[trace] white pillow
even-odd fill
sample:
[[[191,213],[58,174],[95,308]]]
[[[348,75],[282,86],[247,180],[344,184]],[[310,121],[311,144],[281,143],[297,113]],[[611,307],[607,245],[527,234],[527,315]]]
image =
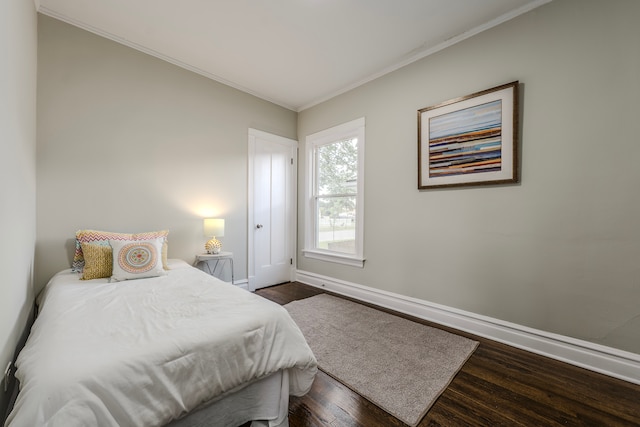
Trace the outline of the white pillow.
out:
[[[162,262],[162,246],[164,242],[165,238],[158,238],[149,240],[131,241],[108,240],[113,252],[113,270],[111,279],[117,281],[161,276],[166,275]]]

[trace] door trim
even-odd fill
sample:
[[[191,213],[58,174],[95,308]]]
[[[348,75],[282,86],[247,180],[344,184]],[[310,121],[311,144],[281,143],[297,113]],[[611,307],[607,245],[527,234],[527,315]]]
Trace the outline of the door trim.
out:
[[[248,283],[247,287],[250,292],[255,292],[255,271],[254,238],[253,228],[255,223],[254,218],[254,166],[255,157],[256,139],[259,138],[289,146],[291,151],[291,156],[293,163],[293,168],[290,186],[289,190],[291,198],[290,210],[289,214],[292,219],[289,228],[291,255],[292,262],[289,275],[289,280],[294,280],[297,266],[296,258],[297,250],[297,195],[298,145],[298,141],[251,128],[248,128],[248,192],[247,235],[248,239],[247,250]]]

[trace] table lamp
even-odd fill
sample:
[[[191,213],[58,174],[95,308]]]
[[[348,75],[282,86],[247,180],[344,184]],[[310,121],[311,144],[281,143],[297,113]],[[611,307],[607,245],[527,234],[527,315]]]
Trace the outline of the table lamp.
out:
[[[204,221],[204,236],[211,239],[205,243],[205,248],[208,254],[217,254],[220,252],[222,245],[220,241],[215,237],[223,237],[224,235],[225,219],[207,218]]]

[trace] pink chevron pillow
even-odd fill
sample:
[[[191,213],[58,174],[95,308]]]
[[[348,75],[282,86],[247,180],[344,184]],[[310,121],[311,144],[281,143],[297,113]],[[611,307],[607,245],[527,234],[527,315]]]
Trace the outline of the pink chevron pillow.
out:
[[[167,230],[130,234],[131,233],[120,233],[92,230],[78,230],[76,233],[75,252],[72,264],[72,271],[77,272],[82,272],[84,268],[85,262],[84,255],[82,251],[82,243],[88,243],[109,246],[109,240],[124,241],[135,241],[148,240],[160,238],[164,240],[162,247],[162,264],[164,269],[168,271],[167,256],[168,242],[167,242],[169,231]]]

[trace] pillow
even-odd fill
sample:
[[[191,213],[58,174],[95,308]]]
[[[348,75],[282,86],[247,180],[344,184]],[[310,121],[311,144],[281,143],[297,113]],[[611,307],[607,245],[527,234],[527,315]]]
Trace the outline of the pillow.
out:
[[[146,240],[160,238],[164,238],[162,257],[163,267],[168,270],[167,255],[168,243],[167,245],[168,230],[157,231],[133,234],[108,232],[93,230],[78,230],[76,233],[75,250],[74,257],[72,264],[72,271],[77,272],[82,272],[85,264],[84,254],[82,248],[82,243],[90,243],[105,246],[109,246],[109,240],[133,241]]]
[[[82,243],[81,245],[85,263],[82,275],[81,280],[89,280],[101,278],[110,278],[112,275],[112,267],[113,263],[112,250],[111,246],[105,246],[96,244]]]
[[[119,281],[161,276],[166,274],[162,264],[162,247],[164,242],[164,238],[157,238],[157,239],[133,241],[109,240],[113,253],[113,269],[111,279]]]

